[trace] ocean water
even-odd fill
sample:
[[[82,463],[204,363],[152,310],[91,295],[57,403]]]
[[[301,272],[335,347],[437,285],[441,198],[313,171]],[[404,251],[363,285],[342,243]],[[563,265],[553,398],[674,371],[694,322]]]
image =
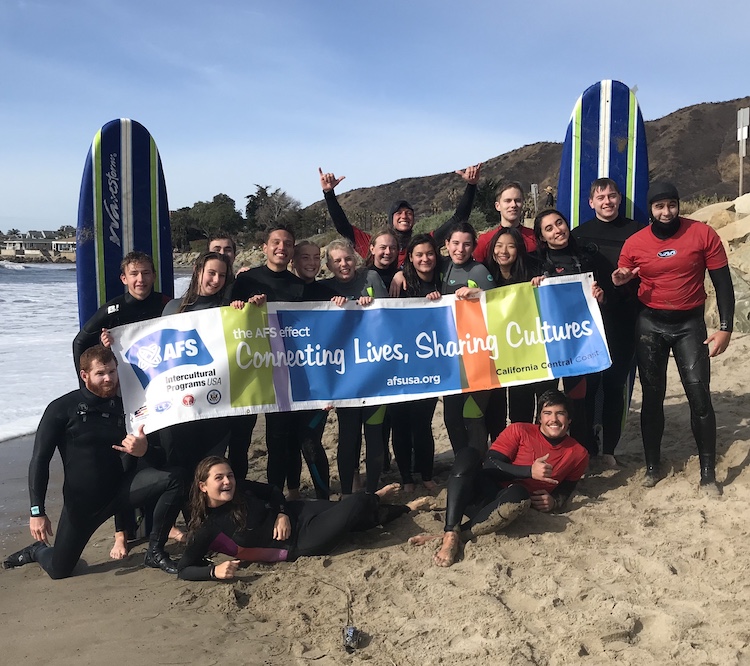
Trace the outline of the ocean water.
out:
[[[0,441],[34,432],[46,406],[51,401],[78,386],[72,355],[72,342],[79,330],[77,309],[76,268],[70,265],[50,265],[22,264],[0,261]],[[175,294],[183,294],[190,278],[179,275],[175,280]]]

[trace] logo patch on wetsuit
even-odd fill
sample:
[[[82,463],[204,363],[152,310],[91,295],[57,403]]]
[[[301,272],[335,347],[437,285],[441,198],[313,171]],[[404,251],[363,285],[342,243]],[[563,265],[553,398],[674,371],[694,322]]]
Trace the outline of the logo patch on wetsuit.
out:
[[[196,330],[183,331],[172,329],[162,329],[144,337],[133,344],[125,356],[143,387],[145,389],[152,380],[165,371],[184,365],[194,365],[201,366],[210,364],[215,361]]]
[[[666,258],[671,257],[677,254],[677,250],[673,249],[667,249],[661,251],[657,253],[657,256],[661,258]]]
[[[107,310],[107,314],[112,314],[119,311],[119,304],[116,304],[108,306]]]

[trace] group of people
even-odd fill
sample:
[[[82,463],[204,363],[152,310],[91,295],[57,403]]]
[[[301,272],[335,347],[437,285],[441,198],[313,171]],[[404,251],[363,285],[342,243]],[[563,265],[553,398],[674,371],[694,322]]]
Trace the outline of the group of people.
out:
[[[333,277],[321,280],[321,248],[307,239],[297,243],[292,229],[280,225],[268,230],[263,247],[266,264],[232,273],[237,246],[228,234],[217,234],[196,262],[186,294],[171,301],[155,291],[151,257],[134,251],[122,261],[123,294],[103,306],[82,329],[72,345],[81,387],[50,404],[38,427],[29,475],[32,544],[4,560],[7,568],[37,561],[53,579],[70,575],[92,533],[108,518],[115,515],[115,557],[125,557],[135,507],[147,507],[151,525],[145,564],[190,579],[232,578],[242,560],[279,561],[328,552],[349,532],[383,524],[407,512],[430,506],[428,497],[401,506],[386,503],[396,487],[379,487],[390,439],[404,490],[414,492],[417,475],[427,491],[435,491],[433,419],[437,398],[377,406],[337,408],[338,430],[337,462],[342,500],[332,503],[329,464],[321,439],[328,415],[326,409],[266,415],[267,484],[247,481],[248,449],[257,416],[225,417],[175,425],[153,434],[126,434],[110,328],[154,317],[219,306],[252,307],[269,302],[330,301],[340,306],[351,300],[365,308],[378,298],[476,298],[479,291],[556,276],[593,272],[595,279],[592,295],[600,305],[613,365],[600,374],[563,379],[563,393],[555,381],[444,397],[444,423],[456,458],[447,482],[447,510],[443,534],[412,538],[417,545],[442,537],[434,564],[451,566],[464,540],[499,530],[530,508],[545,512],[562,509],[599,447],[593,416],[597,392],[601,392],[602,461],[612,466],[627,407],[630,375],[636,358],[643,391],[642,430],[646,464],[645,487],[658,483],[667,361],[673,351],[687,397],[701,464],[701,488],[718,495],[715,473],[716,427],[709,389],[710,358],[724,352],[731,338],[734,298],[727,258],[718,236],[709,226],[680,217],[678,191],[669,183],[653,183],[649,191],[650,225],[644,226],[620,215],[621,193],[615,181],[604,177],[592,182],[589,201],[595,217],[572,230],[563,213],[551,208],[537,214],[532,230],[522,224],[524,196],[520,183],[510,182],[497,189],[496,205],[501,225],[478,235],[468,221],[482,165],[455,172],[467,183],[454,215],[430,234],[413,234],[414,210],[405,199],[394,203],[385,228],[370,234],[351,225],[333,191],[343,178],[319,170],[320,182],[333,223],[342,237],[325,246],[325,264]],[[50,459],[57,448],[64,464],[64,503],[54,547],[47,542],[53,530],[45,509]],[[709,337],[703,319],[705,270],[715,284],[721,327]],[[317,500],[303,502],[299,491],[303,457],[309,468]],[[164,549],[169,536],[188,544],[178,563]],[[210,552],[225,552],[234,558],[217,566],[203,558]],[[188,538],[174,526],[181,510],[188,526]],[[359,481],[362,436],[365,442],[365,480]]]

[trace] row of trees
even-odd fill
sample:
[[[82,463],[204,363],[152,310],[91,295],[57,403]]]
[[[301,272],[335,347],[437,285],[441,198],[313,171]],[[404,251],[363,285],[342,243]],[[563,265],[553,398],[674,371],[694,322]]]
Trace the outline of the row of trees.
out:
[[[324,231],[327,220],[325,213],[319,210],[302,210],[300,202],[279,188],[273,190],[268,186],[256,185],[256,192],[246,196],[245,217],[236,207],[235,201],[226,194],[218,194],[209,202],[197,202],[191,207],[185,207],[171,212],[170,219],[173,246],[181,250],[187,250],[191,241],[209,238],[217,231],[223,230],[231,234],[242,244],[252,244],[261,242],[267,229],[279,224],[291,225],[299,237],[318,234]]]
[[[298,237],[307,237],[325,232],[330,224],[327,214],[322,208],[302,210],[300,202],[279,188],[273,189],[269,186],[257,185],[254,193],[246,196],[245,216],[238,210],[235,201],[226,194],[218,194],[210,201],[197,202],[191,207],[185,207],[172,212],[170,218],[173,245],[183,251],[188,250],[191,241],[206,239],[220,229],[232,234],[241,244],[260,244],[267,229],[278,224],[285,224],[293,227]],[[495,193],[500,181],[490,178],[479,183],[475,200],[475,209],[485,218],[487,225],[498,223],[498,214],[495,208]],[[386,213],[361,210],[352,210],[349,215],[353,224],[363,229],[371,230],[386,222]],[[460,193],[454,189],[449,195],[449,202],[452,208],[456,206]],[[440,213],[441,206],[434,205],[432,215]]]

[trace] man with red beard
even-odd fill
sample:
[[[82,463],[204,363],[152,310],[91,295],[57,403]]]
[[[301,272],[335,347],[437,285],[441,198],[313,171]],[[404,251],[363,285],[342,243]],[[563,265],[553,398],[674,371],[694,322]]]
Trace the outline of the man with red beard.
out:
[[[80,359],[80,375],[84,386],[57,399],[47,407],[38,428],[29,470],[30,514],[30,532],[36,542],[7,558],[2,565],[7,569],[37,561],[53,580],[70,576],[91,536],[108,518],[127,508],[155,505],[153,524],[144,564],[172,574],[177,574],[176,566],[163,549],[183,501],[183,483],[179,473],[139,466],[139,459],[148,459],[158,466],[162,461],[158,448],[150,447],[141,427],[136,434],[126,435],[122,399],[117,395],[119,383],[115,358],[110,349],[98,345],[84,351]],[[45,502],[49,477],[49,465],[56,449],[60,451],[64,472],[63,492],[64,502],[54,546],[48,545],[48,537],[53,534],[52,524],[46,513]]]

